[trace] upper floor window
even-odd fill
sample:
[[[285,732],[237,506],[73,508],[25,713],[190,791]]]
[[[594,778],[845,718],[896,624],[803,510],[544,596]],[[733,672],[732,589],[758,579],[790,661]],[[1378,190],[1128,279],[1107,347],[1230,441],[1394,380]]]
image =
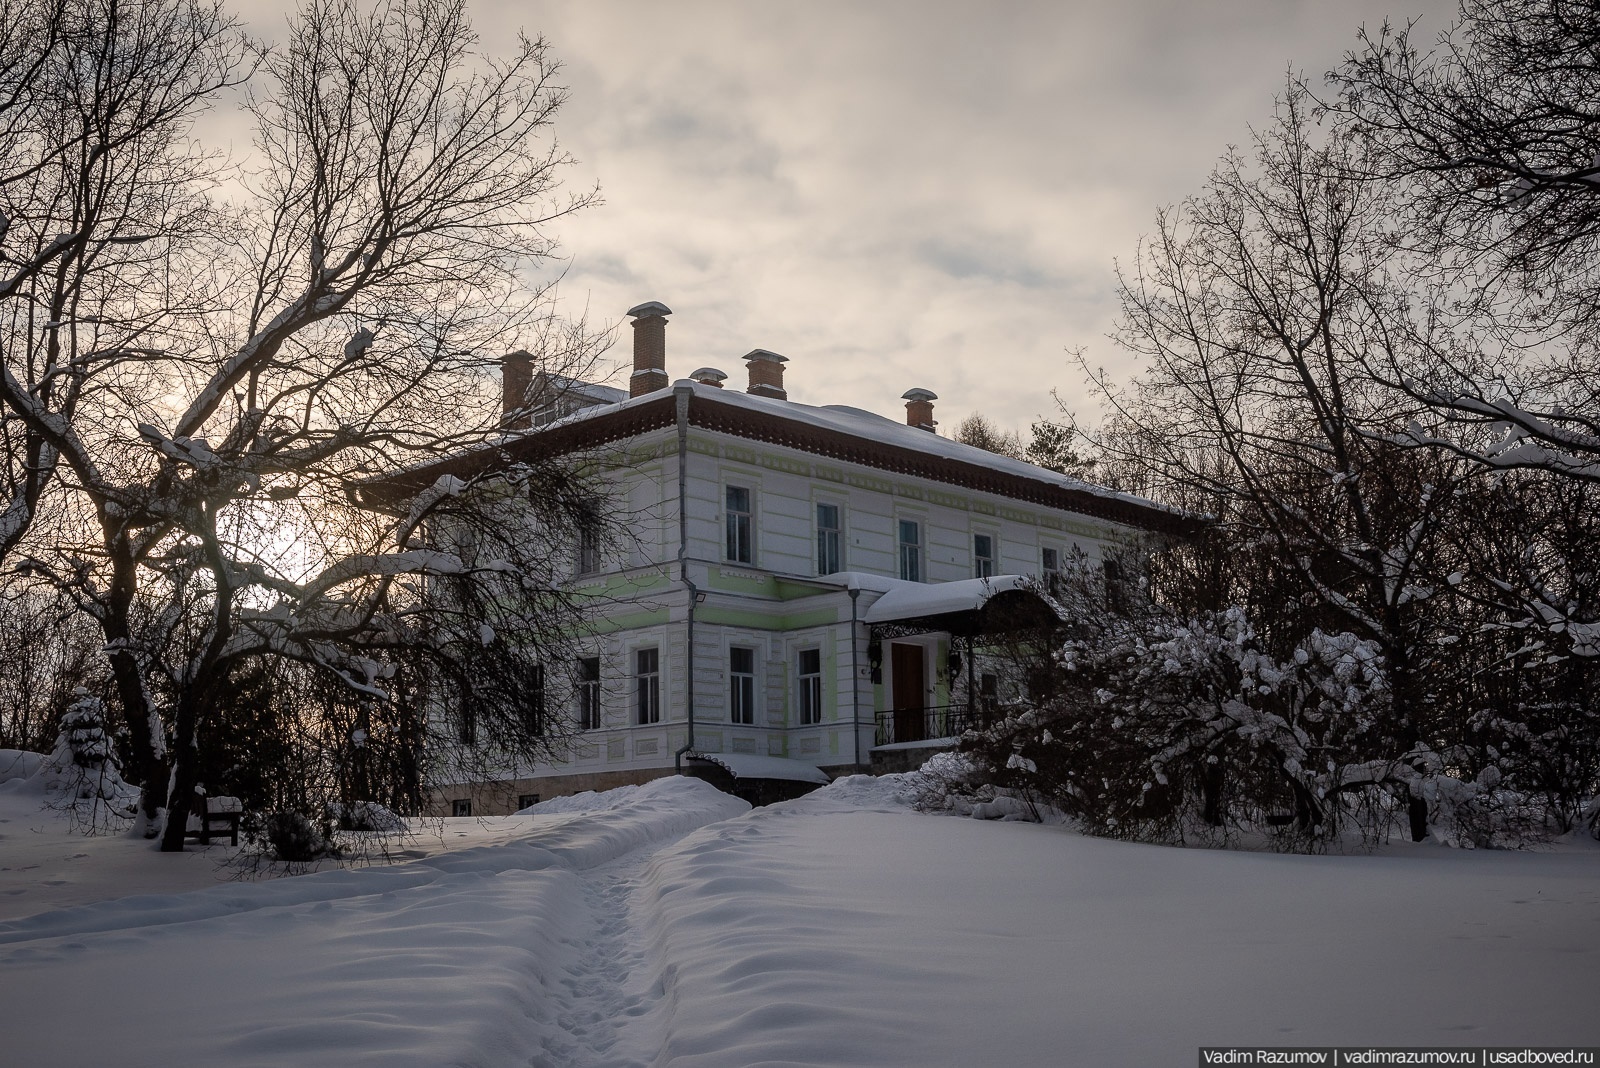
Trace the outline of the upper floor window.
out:
[[[579,530],[576,566],[576,573],[580,576],[592,574],[599,571],[601,566],[599,547],[597,539],[593,531],[586,530]]]
[[[903,519],[898,522],[898,540],[899,576],[903,581],[922,582],[922,550],[920,522]]]
[[[984,578],[992,577],[995,571],[995,547],[994,538],[987,534],[974,534],[973,547],[974,571],[975,577]]]
[[[659,650],[653,647],[635,650],[635,679],[637,724],[652,724],[660,722],[660,691]]]
[[[753,562],[751,492],[748,487],[727,486],[726,491],[726,560],[748,564]]]
[[[755,649],[742,647],[731,647],[729,652],[730,704],[730,722],[739,725],[754,725],[755,718]]]
[[[1045,547],[1041,549],[1042,563],[1042,569],[1045,574],[1054,574],[1060,570],[1060,560],[1058,550],[1052,547]]]
[[[828,575],[841,571],[841,543],[840,510],[837,505],[820,503],[816,505],[816,530],[817,548],[816,563],[818,575]]]
[[[816,649],[799,650],[797,661],[797,672],[799,688],[799,724],[804,725],[820,723],[822,718],[822,687],[820,650]]]

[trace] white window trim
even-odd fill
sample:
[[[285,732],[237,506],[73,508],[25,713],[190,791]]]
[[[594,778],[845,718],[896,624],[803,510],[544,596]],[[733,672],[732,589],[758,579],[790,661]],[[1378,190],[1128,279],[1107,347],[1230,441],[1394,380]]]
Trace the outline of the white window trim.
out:
[[[824,574],[837,574],[849,570],[847,533],[848,527],[848,510],[845,500],[833,497],[813,497],[811,505],[813,567],[821,578]],[[820,566],[820,540],[822,528],[819,523],[818,506],[828,506],[836,509],[838,518],[837,535],[837,568],[831,572],[822,572]]]
[[[928,524],[925,516],[913,514],[896,513],[894,519],[894,573],[897,578],[909,581],[928,582],[928,563]],[[906,543],[902,541],[901,523],[914,523],[918,528],[918,541],[916,547],[916,557],[918,576],[914,579],[906,579],[903,563],[903,553]]]

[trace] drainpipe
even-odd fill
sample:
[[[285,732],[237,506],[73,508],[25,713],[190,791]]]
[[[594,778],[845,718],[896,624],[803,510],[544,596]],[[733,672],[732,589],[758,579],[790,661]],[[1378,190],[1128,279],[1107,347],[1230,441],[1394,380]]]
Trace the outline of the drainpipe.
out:
[[[852,721],[854,740],[855,764],[858,774],[861,768],[860,730],[859,715],[859,635],[857,617],[858,601],[860,588],[852,585],[848,592],[851,604],[852,715]]]
[[[693,387],[686,384],[674,387],[676,416],[679,544],[677,558],[680,580],[687,594],[685,682],[685,705],[687,732],[685,745],[674,752],[675,773],[683,774],[682,755],[695,749],[694,726],[694,632],[696,608],[700,592],[689,576],[687,538],[687,503],[688,409]]]

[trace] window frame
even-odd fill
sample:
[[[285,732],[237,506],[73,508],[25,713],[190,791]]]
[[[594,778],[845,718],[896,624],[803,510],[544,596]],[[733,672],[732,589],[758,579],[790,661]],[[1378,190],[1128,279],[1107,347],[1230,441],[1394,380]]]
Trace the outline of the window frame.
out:
[[[634,649],[635,711],[636,725],[644,726],[655,725],[661,723],[660,691],[661,671],[659,646],[647,646]]]
[[[921,520],[912,518],[896,517],[897,572],[901,581],[923,582],[924,566],[922,524]],[[908,542],[905,537],[908,526],[914,534],[914,539]]]
[[[823,716],[823,699],[822,688],[823,666],[820,647],[797,649],[796,658],[797,702],[797,718],[799,726],[813,726],[821,723]],[[815,672],[809,672],[805,670],[807,657],[815,657]]]
[[[754,489],[748,486],[729,483],[724,485],[724,557],[728,562],[753,565],[755,560],[754,545]],[[736,493],[744,495],[743,509],[735,509],[733,497]]]
[[[578,540],[575,561],[575,576],[584,577],[596,574],[603,570],[603,564],[599,544],[592,531],[580,529],[578,533]]]
[[[824,576],[838,573],[844,570],[843,541],[843,509],[839,504],[827,501],[816,501],[813,508],[816,549],[815,561],[817,576]],[[831,510],[833,526],[825,526],[823,520],[823,509]],[[832,568],[825,566],[831,562]]]
[[[544,663],[531,665],[526,705],[524,712],[524,725],[530,737],[541,737],[545,734],[547,702],[547,673]]]
[[[973,575],[977,578],[992,578],[996,572],[998,556],[998,538],[990,532],[974,531],[972,537]],[[980,545],[987,541],[987,553],[980,553]]]
[[[734,645],[728,647],[729,701],[729,723],[738,726],[756,726],[756,707],[757,651],[754,647]],[[748,671],[738,671],[735,659],[736,654],[745,654],[749,656]]]
[[[577,671],[576,688],[578,703],[578,731],[599,730],[603,724],[603,715],[601,681],[601,657],[595,656],[579,658]],[[593,667],[591,675],[589,667],[592,663]]]

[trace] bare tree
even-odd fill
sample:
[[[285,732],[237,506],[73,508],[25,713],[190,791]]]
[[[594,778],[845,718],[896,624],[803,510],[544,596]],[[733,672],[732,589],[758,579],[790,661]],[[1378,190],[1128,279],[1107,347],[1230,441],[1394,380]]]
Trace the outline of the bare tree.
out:
[[[1141,375],[1124,391],[1098,378],[1112,428],[1096,440],[1098,455],[1147,489],[1226,519],[1234,553],[1272,557],[1272,599],[1297,607],[1256,624],[1281,655],[1315,626],[1353,633],[1382,651],[1390,711],[1381,736],[1365,736],[1366,751],[1340,754],[1372,785],[1396,791],[1406,803],[1413,837],[1426,832],[1425,779],[1439,769],[1426,693],[1434,615],[1426,609],[1431,560],[1457,473],[1441,458],[1401,450],[1370,430],[1406,419],[1405,397],[1385,391],[1364,372],[1376,349],[1402,360],[1393,317],[1404,311],[1386,284],[1385,188],[1348,177],[1365,166],[1362,145],[1339,128],[1317,135],[1304,88],[1291,83],[1272,126],[1257,135],[1253,159],[1230,154],[1213,173],[1206,192],[1159,216],[1157,231],[1122,278],[1123,316],[1117,339],[1145,361]]]
[[[1375,371],[1431,406],[1457,429],[1441,435],[1419,428],[1415,437],[1499,468],[1539,468],[1587,480],[1600,480],[1600,377],[1592,353],[1600,334],[1600,277],[1594,266],[1600,247],[1600,74],[1592,60],[1600,44],[1600,24],[1591,5],[1560,0],[1462,0],[1458,23],[1433,42],[1419,42],[1411,27],[1362,35],[1360,45],[1330,77],[1340,96],[1333,107],[1350,118],[1375,151],[1363,163],[1366,175],[1403,186],[1394,233],[1417,250],[1416,268],[1432,272],[1428,329],[1417,332],[1430,357],[1425,367],[1374,366]]]
[[[482,55],[459,1],[397,0],[370,9],[337,0],[308,5],[281,50],[263,53],[250,102],[259,149],[234,203],[207,201],[176,128],[159,127],[138,143],[146,156],[124,179],[167,173],[157,204],[188,203],[182,242],[169,216],[116,218],[149,238],[136,266],[168,278],[134,343],[61,354],[46,344],[32,364],[7,359],[0,401],[72,477],[61,492],[92,515],[93,540],[70,552],[34,552],[26,564],[74,596],[102,627],[136,756],[150,834],[169,807],[162,848],[180,849],[201,746],[239,667],[266,656],[300,659],[380,701],[394,649],[449,649],[460,631],[437,623],[449,604],[502,605],[491,592],[516,584],[523,608],[483,645],[535,655],[524,643],[558,633],[546,614],[560,598],[535,596],[553,577],[527,552],[474,560],[457,545],[440,544],[442,510],[468,514],[470,501],[503,514],[511,499],[558,537],[596,517],[577,477],[559,464],[510,472],[493,493],[446,475],[384,517],[350,515],[350,490],[376,472],[485,444],[497,431],[498,407],[485,400],[484,363],[519,345],[557,363],[579,364],[595,353],[587,331],[556,316],[548,283],[529,287],[527,273],[555,253],[546,225],[595,197],[555,195],[566,157],[547,132],[564,95],[544,43],[521,37],[504,60]],[[134,68],[155,94],[186,95],[191,110],[209,100],[237,71],[238,41],[214,10],[194,32],[200,43],[176,70],[138,68],[149,47],[117,20],[102,28],[99,47]],[[148,0],[139,11],[193,28],[196,9],[173,0]],[[132,300],[144,294],[138,274],[108,266],[107,283]],[[107,109],[120,90],[85,88],[88,110]],[[77,330],[84,320],[69,306],[48,331]],[[449,600],[438,597],[442,575],[455,587]]]

